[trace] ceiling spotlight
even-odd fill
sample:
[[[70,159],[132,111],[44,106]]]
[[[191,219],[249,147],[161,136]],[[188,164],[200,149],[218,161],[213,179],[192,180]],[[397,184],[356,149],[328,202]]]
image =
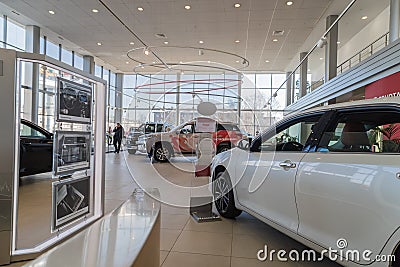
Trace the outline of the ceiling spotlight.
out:
[[[236,3],[235,2],[234,7],[237,8],[241,7],[241,4],[240,3]]]
[[[191,8],[191,6],[189,5],[185,5],[185,7],[183,7],[187,10],[190,10]]]
[[[141,66],[142,69],[144,69],[144,66]]]
[[[138,7],[137,10],[139,11],[143,11],[144,10],[143,7]]]
[[[321,60],[323,60],[322,56],[320,59]]]
[[[205,42],[201,40],[200,39],[199,43],[202,44]]]
[[[149,54],[149,50],[147,48],[144,50],[144,53],[147,57]]]
[[[129,61],[126,61],[126,64],[129,64]]]
[[[170,43],[168,41],[164,41],[165,46],[166,45]]]
[[[241,61],[237,60],[236,59],[236,63],[239,63]]]
[[[275,42],[278,42],[278,39],[274,39],[271,41]]]
[[[293,5],[293,1],[288,1],[287,0],[286,5],[289,6]]]
[[[94,13],[98,13],[99,11],[96,9],[92,9],[93,14]]]
[[[235,43],[240,43],[240,40],[235,40]]]
[[[97,45],[100,46],[103,44],[100,42],[98,42]]]
[[[368,19],[368,16],[364,16],[360,19],[364,20]]]
[[[130,42],[130,45],[134,45],[134,42]]]
[[[268,63],[271,61],[267,60],[264,62]]]
[[[51,10],[49,10],[48,13],[51,13],[49,14],[54,15],[55,13],[55,11]]]
[[[337,40],[337,44],[340,44],[342,42],[338,41]]]

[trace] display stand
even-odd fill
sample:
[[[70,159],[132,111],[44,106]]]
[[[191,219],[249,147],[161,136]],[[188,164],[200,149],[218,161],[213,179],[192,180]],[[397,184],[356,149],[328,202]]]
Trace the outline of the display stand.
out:
[[[1,106],[3,114],[0,118],[1,127],[0,134],[8,137],[0,140],[4,157],[0,161],[2,172],[0,180],[0,265],[16,261],[31,259],[100,218],[104,214],[105,111],[105,104],[107,83],[103,80],[44,55],[0,49],[0,86],[2,90]],[[27,119],[35,129],[29,129],[21,127],[21,118]],[[28,167],[35,171],[26,175],[22,175]],[[30,148],[23,150],[21,137],[25,137],[24,145]],[[42,139],[40,131],[45,133],[47,139]],[[34,166],[43,164],[46,168],[40,169]]]
[[[196,146],[196,153],[197,159],[195,165],[194,179],[192,186],[196,185],[196,180],[203,180],[207,184],[210,173],[210,165],[215,153],[215,146],[212,137],[212,132],[215,132],[216,123],[215,120],[208,118],[198,118],[196,124],[196,131],[199,137]],[[207,192],[203,192],[197,193],[199,195],[193,196],[193,189],[191,193],[190,206],[190,213],[194,220],[199,223],[204,222],[208,222],[221,220],[219,216],[212,211],[212,206],[213,198],[207,187]]]

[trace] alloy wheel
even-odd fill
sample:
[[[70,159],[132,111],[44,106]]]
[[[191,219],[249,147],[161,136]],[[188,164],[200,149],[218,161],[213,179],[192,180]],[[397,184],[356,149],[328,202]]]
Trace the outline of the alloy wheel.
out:
[[[157,160],[162,161],[164,161],[168,159],[169,155],[169,151],[168,149],[163,147],[159,147],[156,151],[156,156]]]
[[[229,194],[228,194],[230,190],[229,186],[225,179],[221,175],[219,178],[215,180],[214,191],[215,202],[219,210],[223,212],[227,212],[229,205]]]

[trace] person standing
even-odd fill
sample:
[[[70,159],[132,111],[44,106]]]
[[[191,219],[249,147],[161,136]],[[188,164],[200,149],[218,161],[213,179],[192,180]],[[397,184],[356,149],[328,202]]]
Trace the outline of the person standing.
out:
[[[113,131],[114,133],[113,142],[115,149],[114,153],[118,153],[120,152],[121,144],[123,136],[124,129],[123,128],[120,123],[117,123],[117,124]]]

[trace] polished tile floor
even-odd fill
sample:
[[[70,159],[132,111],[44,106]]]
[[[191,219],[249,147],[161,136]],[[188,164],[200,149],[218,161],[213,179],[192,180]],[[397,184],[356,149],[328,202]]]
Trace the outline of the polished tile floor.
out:
[[[132,155],[124,154],[126,163],[136,182],[143,187],[160,186],[161,201],[166,202],[162,205],[161,228],[161,265],[165,267],[188,266],[195,267],[199,266],[222,267],[228,266],[235,267],[243,266],[247,267],[258,266],[325,266],[332,267],[340,265],[327,260],[315,263],[307,262],[261,262],[257,260],[257,252],[266,245],[271,249],[284,249],[288,250],[295,249],[301,251],[308,248],[258,220],[245,212],[235,220],[223,219],[217,222],[197,223],[189,216],[188,204],[190,196],[207,195],[204,188],[199,189],[199,185],[206,183],[208,179],[194,178],[192,158],[173,158],[170,163],[157,163],[151,164],[150,160],[143,155]],[[176,185],[175,190],[171,188],[171,184]],[[177,201],[176,198],[186,198]],[[172,203],[174,206],[166,204]]]
[[[203,266],[215,267],[264,266],[340,266],[327,260],[315,263],[309,262],[259,262],[256,257],[257,251],[268,245],[268,249],[295,249],[301,252],[306,247],[263,223],[246,213],[244,213],[235,220],[222,219],[222,221],[202,223],[196,223],[189,215],[190,196],[205,196],[209,195],[206,178],[194,178],[192,158],[175,158],[169,163],[152,163],[143,155],[130,155],[125,152],[118,154],[106,154],[106,177],[105,210],[107,214],[125,201],[136,187],[156,187],[160,188],[162,206],[161,213],[161,225],[160,264],[164,267],[188,266],[192,267]],[[12,267],[22,266],[22,263],[14,263]]]

